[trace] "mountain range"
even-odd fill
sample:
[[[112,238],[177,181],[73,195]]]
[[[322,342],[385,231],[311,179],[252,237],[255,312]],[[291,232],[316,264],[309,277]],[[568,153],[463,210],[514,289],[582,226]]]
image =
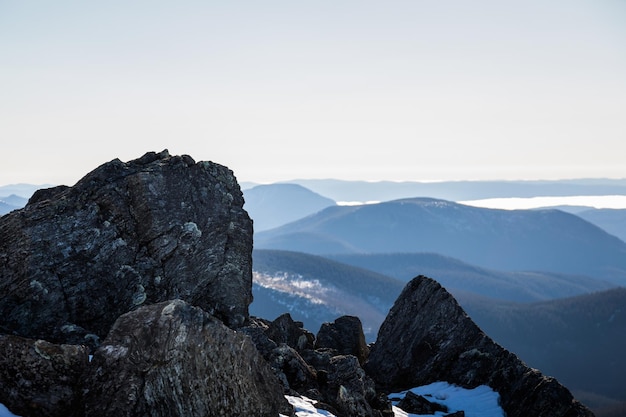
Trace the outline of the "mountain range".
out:
[[[315,254],[346,254],[434,252],[483,267],[511,271],[544,271],[569,274],[588,275],[620,285],[626,284],[626,243],[596,226],[574,215],[558,210],[498,210],[467,206],[448,201],[426,198],[414,198],[367,205],[330,207],[310,216],[274,229],[255,234],[255,247],[261,249],[283,249]]]
[[[535,210],[496,210],[466,206],[441,198],[472,199],[507,196],[624,194],[626,181],[591,181],[569,182],[474,183],[470,182],[425,184],[418,193],[414,183],[368,183],[329,181],[312,181],[299,184],[273,184],[244,188],[245,207],[254,221],[255,230],[253,259],[254,299],[249,312],[262,317],[277,317],[287,311],[312,331],[342,315],[361,316],[368,341],[373,339],[389,308],[407,281],[419,274],[428,275],[442,283],[486,332],[530,364],[558,377],[597,405],[610,403],[610,399],[626,401],[618,388],[624,386],[621,354],[625,349],[623,316],[620,305],[625,305],[623,289],[613,287],[625,284],[626,252],[622,233],[626,210],[598,210],[585,207]],[[0,186],[0,199],[13,207],[25,204],[29,195],[12,197],[9,188]],[[379,200],[383,203],[338,206],[334,201],[368,201]],[[384,202],[386,196],[393,198],[430,194],[439,198],[405,198]]]
[[[434,253],[391,253],[387,254],[337,254],[325,255],[330,259],[343,263],[374,271],[406,282],[413,277],[421,274],[434,277],[453,294],[473,293],[482,296],[504,301],[523,302],[531,302],[562,298],[615,288],[615,284],[583,275],[579,275],[533,271],[506,271],[483,268],[446,256]]]
[[[406,181],[402,182],[386,181],[350,181],[331,179],[298,179],[285,182],[300,185],[314,192],[338,202],[349,202],[386,201],[423,196],[453,201],[475,200],[490,198],[523,197],[554,196],[567,196],[626,195],[626,179],[586,179],[541,181],[456,181],[424,182]],[[255,186],[255,183],[241,183],[243,191]]]
[[[626,303],[626,288],[615,288],[571,297],[524,303],[484,296],[475,291],[450,288],[455,297],[476,323],[498,343],[517,354],[522,360],[563,381],[591,406],[600,407],[626,400],[622,387],[626,384],[626,364],[623,360],[623,353],[626,349],[626,315],[623,307]],[[340,315],[361,316],[367,339],[372,342],[382,319],[405,284],[404,281],[315,255],[284,251],[266,250],[255,250],[253,254],[254,262],[254,301],[250,307],[251,314],[264,317],[277,317],[286,310],[297,320],[302,321],[308,329],[317,329],[325,322],[332,322]],[[482,269],[476,267],[472,282],[480,288],[485,283],[496,283],[494,277],[498,271],[487,271],[488,275],[481,275]],[[445,275],[433,275],[440,283],[445,281]],[[454,264],[454,260],[443,258],[437,262]]]
[[[296,184],[273,184],[269,185],[261,185],[245,190],[245,207],[254,220],[254,228],[255,232],[271,229],[299,219],[330,206],[336,205],[335,201],[322,196]]]

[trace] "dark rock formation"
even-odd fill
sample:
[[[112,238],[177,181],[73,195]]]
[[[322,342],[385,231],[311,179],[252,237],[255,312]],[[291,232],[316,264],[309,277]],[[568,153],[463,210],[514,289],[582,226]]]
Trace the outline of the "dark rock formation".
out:
[[[413,393],[409,390],[406,395],[403,399],[399,401],[397,406],[408,413],[417,414],[433,414],[438,411],[447,412],[448,408],[440,404],[431,402],[422,396]]]
[[[119,318],[104,342],[95,353],[85,384],[86,388],[85,397],[86,416],[214,416],[277,416],[279,412],[289,415],[293,413],[284,396],[280,384],[249,338],[224,326],[221,322],[205,312],[180,300],[176,300],[142,307]]]
[[[40,416],[78,417],[82,415],[80,404],[80,383],[81,377],[88,364],[88,350],[85,346],[67,345],[57,345],[41,340],[30,339],[9,335],[0,335],[0,403],[5,404],[14,414],[22,416]]]
[[[294,321],[289,313],[285,313],[270,323],[266,331],[267,336],[277,344],[284,343],[293,348],[299,351],[306,349],[312,349],[314,340],[315,339],[314,335],[303,328],[303,323]]]
[[[333,405],[340,412],[340,416],[363,417],[377,416],[380,415],[378,411],[374,410],[371,404],[377,400],[377,395],[374,382],[368,377],[360,366],[356,357],[349,355],[345,356],[341,355],[331,358],[327,375],[327,380],[320,388],[325,396],[326,401]]]
[[[64,343],[85,343],[94,347],[120,315],[142,305],[178,298],[200,307],[235,329],[247,320],[251,294],[252,223],[243,207],[242,194],[232,172],[225,167],[211,162],[195,162],[190,156],[171,156],[165,151],[158,154],[148,153],[139,159],[124,163],[116,159],[97,168],[72,187],[57,187],[35,193],[25,208],[0,217],[0,332]]]
[[[335,349],[340,355],[352,355],[358,358],[360,364],[364,363],[369,353],[369,348],[366,343],[361,322],[358,317],[350,316],[343,316],[338,318],[332,323],[323,323],[319,331],[315,340],[315,345],[316,349],[325,348],[330,348]]]
[[[283,343],[271,351],[268,361],[283,384],[286,393],[293,395],[299,393],[316,396],[318,386],[317,377],[317,373],[314,368],[307,364],[295,349]]]
[[[412,280],[403,290],[380,329],[378,338],[365,365],[366,372],[385,390],[396,391],[437,381],[445,381],[470,388],[485,384],[500,393],[502,406],[508,417],[520,417],[529,415],[558,417],[593,416],[591,412],[573,398],[570,392],[555,379],[543,376],[539,371],[528,368],[520,359],[494,342],[480,330],[466,314],[451,295],[434,280],[421,276]]]
[[[362,416],[366,417],[392,416],[390,403],[385,396],[379,395],[376,391],[374,382],[364,372],[357,357],[349,354],[340,354],[340,350],[352,350],[352,343],[341,342],[353,339],[354,322],[352,318],[337,321],[341,323],[353,323],[344,327],[351,330],[346,337],[329,337],[327,341],[340,341],[337,345],[328,342],[328,346],[312,350],[314,337],[286,314],[271,322],[252,317],[249,324],[239,330],[249,336],[263,356],[270,364],[276,375],[283,384],[285,393],[291,395],[304,395],[316,401],[316,407],[327,410],[340,417]]]

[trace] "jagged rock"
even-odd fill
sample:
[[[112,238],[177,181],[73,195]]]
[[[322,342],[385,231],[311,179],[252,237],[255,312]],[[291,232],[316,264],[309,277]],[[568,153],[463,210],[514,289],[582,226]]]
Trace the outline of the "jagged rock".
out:
[[[283,343],[271,351],[268,361],[282,382],[286,393],[293,395],[292,390],[298,393],[309,393],[317,391],[317,374],[315,370],[305,362],[295,349]]]
[[[291,416],[293,410],[286,401],[281,385],[247,336],[228,328],[209,314],[180,300],[175,300],[142,307],[119,318],[104,342],[95,353],[85,383],[85,413],[86,417],[109,416],[228,416],[277,416],[279,412]]]
[[[292,395],[303,394],[310,398],[317,399],[319,395],[317,388],[317,371],[303,359],[295,348],[285,342],[290,341],[297,345],[297,340],[303,340],[298,336],[303,334],[304,330],[286,314],[271,322],[254,317],[252,317],[248,324],[237,330],[250,337],[252,341],[265,360],[268,362],[283,385],[285,394]],[[268,335],[272,335],[278,339],[277,341],[270,339]]]
[[[417,414],[433,414],[438,411],[447,412],[448,408],[440,404],[432,402],[420,395],[414,394],[413,392],[409,391],[402,400],[399,401],[397,406],[408,413]]]
[[[320,386],[325,402],[330,404],[338,410],[341,416],[360,417],[366,417],[379,416],[380,412],[372,408],[371,403],[377,401],[377,395],[374,382],[368,377],[360,366],[356,357],[351,355],[340,355],[331,358],[328,372],[325,384]]]
[[[516,356],[495,343],[476,326],[451,295],[434,280],[421,276],[408,283],[394,305],[379,331],[378,338],[365,365],[366,371],[382,389],[397,391],[438,381],[445,381],[470,388],[485,384],[489,386],[500,394],[502,406],[508,417],[536,416],[557,417],[594,416],[589,410],[573,398],[570,392],[555,379],[543,376],[540,372],[529,368]]]
[[[315,340],[315,349],[328,348],[335,349],[340,355],[354,355],[362,365],[369,354],[369,348],[366,343],[361,321],[358,317],[350,316],[343,316],[338,318],[332,323],[323,323],[319,331]]]
[[[338,353],[336,351],[331,349],[320,349],[312,350],[308,349],[301,352],[300,353],[304,360],[315,369],[318,371],[323,371],[327,373],[330,369],[330,362],[333,356],[338,356]]]
[[[211,162],[195,162],[190,156],[171,156],[164,150],[160,153],[148,153],[139,159],[124,163],[116,159],[97,168],[72,187],[57,187],[36,192],[25,208],[0,217],[0,315],[0,332],[67,343],[86,343],[93,347],[106,335],[117,317],[142,305],[177,298],[183,299],[204,309],[235,329],[248,319],[248,307],[252,299],[252,222],[243,208],[243,197],[233,173],[225,167]]]
[[[88,363],[88,349],[84,346],[52,344],[43,340],[37,340],[8,335],[0,335],[0,395],[0,403],[5,404],[14,414],[26,417],[56,416],[61,417],[82,416],[80,403],[81,399],[80,378]]]
[[[303,328],[302,322],[295,322],[289,313],[285,313],[270,323],[266,331],[267,336],[277,344],[284,343],[293,348],[299,351],[313,348],[314,339],[314,335]]]
[[[266,332],[269,327],[269,321],[255,317],[251,317],[248,323],[244,326],[238,329],[238,330],[251,338],[257,349],[266,360],[269,360],[272,351],[278,346],[277,343],[272,340],[267,336]]]

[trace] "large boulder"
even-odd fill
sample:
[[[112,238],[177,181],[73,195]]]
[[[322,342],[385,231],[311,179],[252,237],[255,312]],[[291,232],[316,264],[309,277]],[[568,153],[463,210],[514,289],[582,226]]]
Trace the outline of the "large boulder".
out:
[[[97,168],[72,187],[57,187],[36,192],[24,209],[14,211],[0,218],[0,332],[64,343],[85,343],[93,347],[106,336],[111,326],[120,315],[145,304],[180,298],[209,312],[234,329],[248,320],[248,307],[252,300],[252,222],[243,207],[243,197],[233,173],[225,167],[211,162],[196,162],[189,156],[171,156],[164,150],[160,153],[148,153],[139,159],[124,163],[116,159]]]
[[[85,346],[52,344],[43,340],[30,339],[11,335],[0,335],[0,395],[0,403],[4,404],[14,413],[21,416],[54,417],[82,417],[81,398],[81,377],[88,365],[88,350]]]
[[[339,411],[339,415],[345,417],[375,417],[380,416],[380,412],[371,405],[377,403],[378,398],[374,382],[368,377],[360,366],[357,357],[350,355],[340,355],[331,357],[326,380],[320,387],[323,397],[326,401],[334,406]]]
[[[284,397],[282,386],[267,363],[261,356],[248,336],[230,329],[209,314],[179,299],[142,307],[123,315],[118,319],[103,344],[96,350],[85,381],[85,413],[86,417],[107,416],[129,417],[140,416],[260,416],[275,417],[280,413],[291,415],[293,410]]]
[[[591,412],[576,400],[566,388],[553,378],[544,376],[538,371],[527,367],[518,357],[501,347],[481,331],[467,315],[452,296],[434,280],[421,276],[408,283],[390,311],[380,330],[364,368],[382,390],[397,391],[438,381],[445,381],[469,388],[486,384],[500,394],[502,406],[508,417],[537,416],[565,417],[594,416]]]
[[[354,316],[341,316],[331,323],[324,323],[322,324],[315,340],[315,349],[334,349],[341,355],[352,355],[358,358],[360,364],[364,363],[369,353],[369,348],[366,342],[361,322],[359,318]]]

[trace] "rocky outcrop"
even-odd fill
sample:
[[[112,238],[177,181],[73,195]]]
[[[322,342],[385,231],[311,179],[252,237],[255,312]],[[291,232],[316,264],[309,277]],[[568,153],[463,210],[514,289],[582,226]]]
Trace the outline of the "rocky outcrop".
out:
[[[289,313],[285,313],[274,320],[275,321],[270,322],[265,332],[268,338],[279,344],[283,343],[299,351],[306,349],[312,349],[315,338],[314,335],[303,328],[303,323],[294,321]]]
[[[408,413],[423,415],[429,415],[434,414],[439,411],[444,412],[448,412],[448,408],[446,406],[436,403],[434,403],[421,396],[408,391],[405,397],[400,400],[397,406]]]
[[[283,394],[305,394],[338,416],[386,417],[393,415],[386,393],[441,380],[469,387],[486,384],[497,390],[509,417],[526,415],[575,417],[592,415],[558,382],[531,369],[483,334],[442,287],[424,276],[409,283],[391,311],[370,354],[359,318],[346,316],[323,325],[316,337],[286,313],[273,321],[248,317],[248,306],[252,299],[252,222],[243,208],[243,197],[231,170],[211,162],[195,162],[190,156],[170,156],[165,150],[125,163],[116,159],[94,170],[72,187],[60,186],[36,192],[25,208],[0,217],[0,335],[0,401],[22,416],[169,416],[294,415]],[[87,360],[89,351],[95,352],[92,363]]]
[[[372,379],[366,375],[360,364],[358,357],[352,353],[362,353],[362,345],[357,342],[364,338],[359,319],[349,317],[339,318],[333,323],[325,324],[320,332],[325,340],[319,345],[312,334],[302,328],[301,323],[293,321],[289,314],[284,314],[272,322],[255,318],[251,319],[249,325],[240,330],[249,336],[263,356],[270,364],[277,377],[283,384],[285,394],[294,395],[304,395],[316,401],[316,407],[330,411],[339,417],[363,416],[368,417],[391,416],[391,405],[384,395],[379,395]],[[340,328],[346,330],[346,334],[342,336],[336,331]]]
[[[252,243],[252,223],[243,207],[242,193],[232,172],[225,167],[211,162],[195,162],[190,156],[171,156],[164,151],[158,154],[152,152],[126,164],[116,159],[97,168],[72,187],[56,187],[35,193],[25,208],[0,217],[0,332],[45,339],[52,342],[86,344],[94,348],[120,315],[143,305],[178,298],[200,307],[235,329],[247,321],[252,287],[251,261]]]
[[[369,354],[369,348],[366,343],[361,321],[358,317],[352,316],[344,316],[337,318],[333,323],[323,323],[319,331],[315,340],[315,346],[317,349],[330,348],[336,349],[340,355],[352,355],[358,358],[360,364],[364,363]]]
[[[573,398],[570,392],[553,378],[543,376],[539,371],[529,368],[516,356],[495,343],[476,326],[451,295],[434,280],[421,276],[412,280],[405,288],[382,325],[365,367],[366,371],[383,390],[397,391],[438,381],[445,381],[470,388],[485,384],[489,386],[500,394],[502,406],[508,417],[537,416],[565,417],[592,416],[591,412]]]
[[[259,416],[276,417],[279,412],[290,415],[292,411],[274,374],[246,335],[231,330],[209,314],[180,300],[176,300],[142,307],[119,318],[104,342],[96,351],[85,382],[85,416],[92,416],[197,416]]]
[[[82,416],[81,399],[81,377],[88,364],[88,350],[85,346],[69,345],[57,345],[41,340],[30,339],[9,335],[0,335],[0,402],[6,406],[14,413],[21,416],[59,416],[78,417]]]

